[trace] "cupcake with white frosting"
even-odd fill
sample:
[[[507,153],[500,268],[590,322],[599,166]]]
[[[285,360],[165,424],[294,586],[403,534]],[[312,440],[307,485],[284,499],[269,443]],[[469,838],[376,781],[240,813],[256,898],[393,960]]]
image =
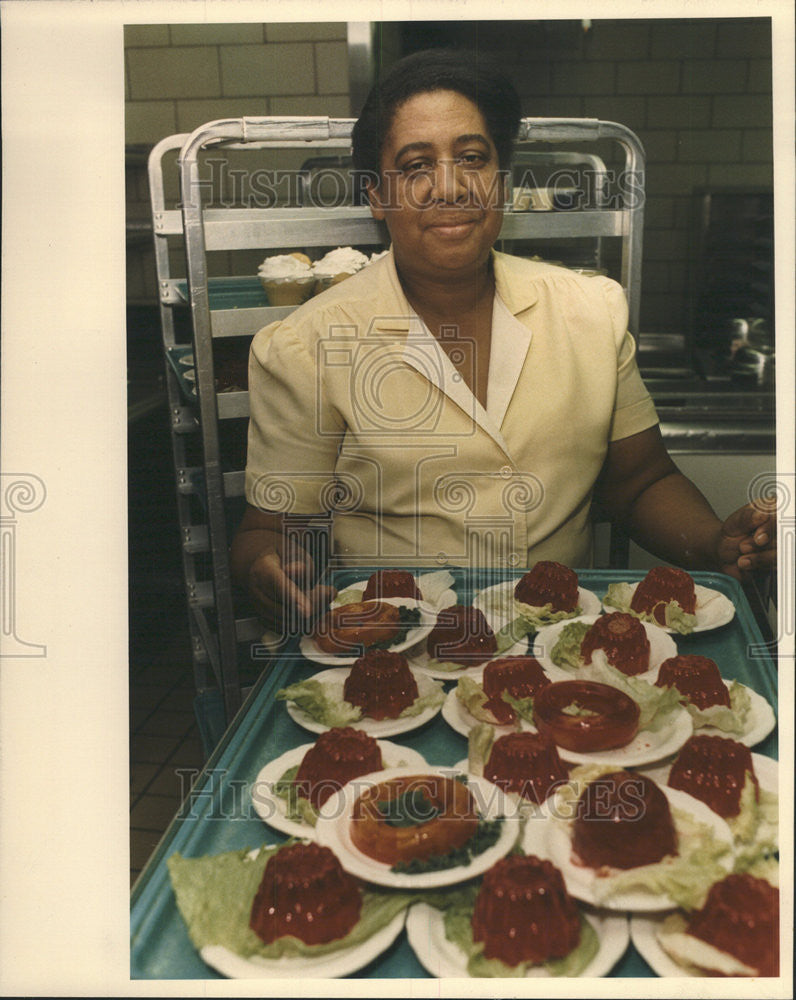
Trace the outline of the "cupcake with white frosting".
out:
[[[258,276],[268,297],[269,303],[273,306],[299,305],[308,299],[315,291],[316,279],[309,259],[303,252],[267,257],[258,268]]]
[[[330,251],[311,266],[317,282],[316,292],[319,292],[341,281],[355,273],[370,262],[369,256],[351,247],[340,247]]]

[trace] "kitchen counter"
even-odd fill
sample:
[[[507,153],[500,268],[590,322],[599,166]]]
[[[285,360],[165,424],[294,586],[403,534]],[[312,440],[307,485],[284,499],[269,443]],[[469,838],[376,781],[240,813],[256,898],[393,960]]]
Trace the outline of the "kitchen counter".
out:
[[[670,450],[774,454],[776,429],[775,394],[772,388],[734,382],[729,372],[708,355],[696,353],[691,359],[681,334],[641,334],[638,340],[638,359],[640,371],[656,405],[661,422],[662,433]]]

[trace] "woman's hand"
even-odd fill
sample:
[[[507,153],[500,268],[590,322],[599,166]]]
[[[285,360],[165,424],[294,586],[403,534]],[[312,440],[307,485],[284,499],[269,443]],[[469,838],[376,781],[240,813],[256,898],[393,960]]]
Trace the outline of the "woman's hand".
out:
[[[311,555],[292,539],[286,539],[280,515],[267,513],[249,506],[232,543],[230,555],[232,575],[236,582],[248,591],[267,627],[282,638],[299,633],[317,614],[326,609],[335,592],[333,587],[315,584],[316,568]]]
[[[772,569],[776,563],[777,552],[776,547],[777,532],[776,519],[776,508],[772,501],[758,500],[747,504],[730,514],[722,524],[717,545],[717,559],[721,571],[740,580],[751,572]]]

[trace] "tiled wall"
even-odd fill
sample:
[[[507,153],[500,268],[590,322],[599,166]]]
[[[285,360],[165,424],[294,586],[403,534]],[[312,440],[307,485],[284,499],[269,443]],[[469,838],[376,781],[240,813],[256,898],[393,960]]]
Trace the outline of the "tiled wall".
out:
[[[404,26],[404,45],[411,48],[414,29],[418,45],[450,39],[500,52],[503,65],[512,73],[523,98],[523,113],[533,116],[586,116],[622,122],[638,134],[647,152],[647,195],[645,224],[641,331],[678,333],[688,328],[694,271],[696,191],[708,187],[772,188],[770,23],[764,18],[695,20],[596,20],[586,32],[579,21],[433,22]],[[185,131],[214,118],[252,114],[323,114],[350,117],[345,23],[308,24],[158,25],[127,26],[126,38],[127,143],[150,145],[171,132]],[[129,297],[139,300],[155,296],[151,257],[145,252],[131,255],[128,279]],[[146,217],[147,189],[139,170],[131,175],[130,214]]]
[[[210,120],[248,115],[307,115],[350,116],[346,23],[316,23],[127,25],[125,31],[126,142],[128,146],[149,147],[170,134],[188,132]],[[154,259],[148,241],[142,240],[128,253],[127,292],[128,302],[156,302]],[[128,219],[147,219],[150,211],[145,167],[140,160],[128,168]],[[218,273],[230,270],[221,263]]]
[[[500,40],[504,65],[512,72],[523,97],[525,115],[594,117],[624,123],[640,137],[647,155],[645,217],[640,330],[651,332],[683,332],[689,328],[696,250],[696,191],[706,188],[772,188],[772,80],[770,23],[764,19],[595,21],[588,33],[575,21],[528,29],[529,42]]]

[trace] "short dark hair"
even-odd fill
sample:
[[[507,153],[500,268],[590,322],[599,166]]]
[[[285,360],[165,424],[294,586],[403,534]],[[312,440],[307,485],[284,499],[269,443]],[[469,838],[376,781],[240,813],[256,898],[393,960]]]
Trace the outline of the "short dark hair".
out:
[[[456,91],[471,100],[482,113],[497,151],[500,169],[509,167],[522,116],[519,96],[512,82],[494,62],[476,52],[439,48],[415,52],[394,64],[383,79],[371,89],[352,132],[352,155],[355,172],[368,178],[379,178],[382,147],[397,110],[406,100],[418,94],[441,90]]]

